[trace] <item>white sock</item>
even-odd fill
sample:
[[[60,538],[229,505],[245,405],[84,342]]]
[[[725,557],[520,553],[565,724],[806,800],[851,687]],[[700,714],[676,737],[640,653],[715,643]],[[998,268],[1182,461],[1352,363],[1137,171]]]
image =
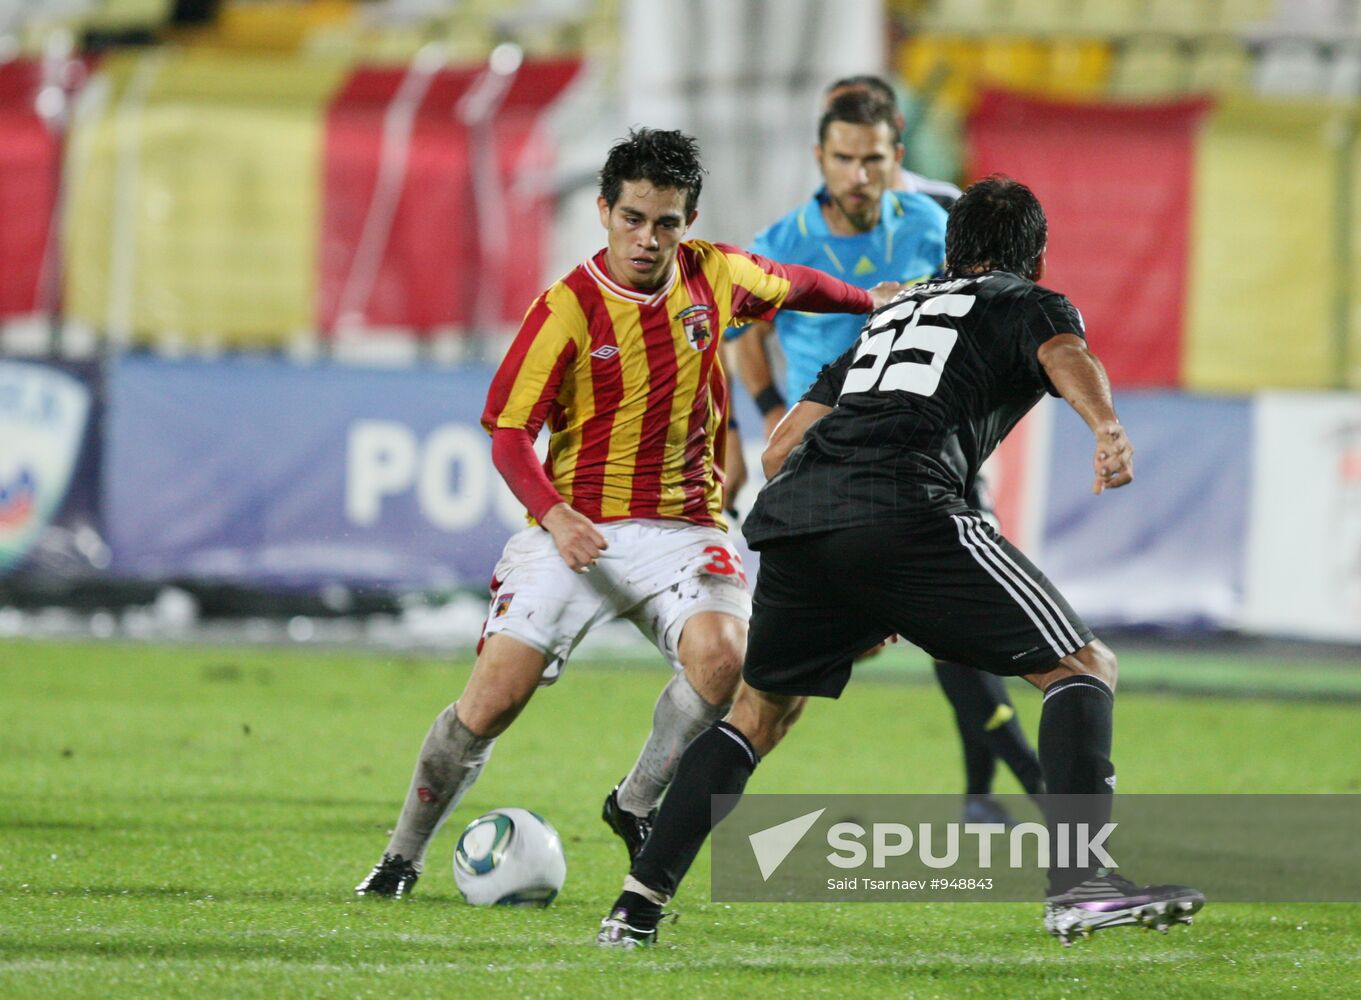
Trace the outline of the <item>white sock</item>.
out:
[[[386,853],[400,855],[420,868],[431,840],[467,790],[474,784],[490,755],[495,739],[475,736],[456,716],[456,704],[448,707],[436,718],[424,740],[405,803]]]
[[[683,673],[677,673],[663,690],[654,709],[652,730],[634,766],[619,787],[618,802],[624,810],[638,816],[645,816],[658,805],[677,768],[681,754],[696,736],[726,714],[729,706],[708,704],[695,690]]]

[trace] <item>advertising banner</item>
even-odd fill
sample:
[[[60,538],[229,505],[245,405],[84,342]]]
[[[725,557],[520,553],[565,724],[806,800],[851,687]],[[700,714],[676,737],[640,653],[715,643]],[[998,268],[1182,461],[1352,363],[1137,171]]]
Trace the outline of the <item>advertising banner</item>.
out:
[[[107,567],[108,554],[99,532],[98,501],[99,425],[99,375],[95,365],[0,360],[0,576],[18,572],[58,575],[79,575]]]
[[[156,579],[180,577],[291,586],[336,582],[397,587],[485,585],[505,539],[525,524],[523,512],[491,465],[489,439],[478,423],[491,373],[490,365],[468,365],[455,370],[371,370],[329,365],[305,366],[273,361],[172,362],[127,356],[111,367],[107,462],[107,513],[114,569],[119,574]]]
[[[1134,448],[1135,481],[1123,489],[1092,495],[1094,438],[1083,422],[1062,403],[1053,404],[1044,487],[1042,501],[1042,551],[1035,559],[1088,624],[1237,627],[1241,611],[1251,485],[1252,401],[1245,399],[1195,398],[1174,392],[1122,392],[1116,402]]]
[[[1245,623],[1250,631],[1342,641],[1361,641],[1361,397],[1355,394],[1279,393],[1262,396],[1256,405],[1252,517],[1250,524]]]
[[[471,363],[452,369],[373,370],[334,365],[305,366],[269,360],[170,361],[128,356],[110,369],[106,507],[115,573],[141,579],[188,578],[270,586],[310,587],[338,583],[400,589],[485,586],[507,538],[526,524],[525,513],[491,463],[490,438],[479,423],[494,365]],[[753,411],[747,426],[760,426]]]
[[[172,361],[127,355],[109,367],[102,472],[84,477],[103,484],[101,518],[115,575],[143,580],[187,579],[308,588],[334,583],[392,589],[484,587],[507,538],[527,522],[490,460],[490,439],[478,424],[493,365],[384,370],[266,360]],[[1349,641],[1361,640],[1361,398],[1337,395],[1206,398],[1154,391],[1121,393],[1119,407],[1135,448],[1135,482],[1094,497],[1091,431],[1060,403],[1045,406],[991,470],[1004,526],[1091,625],[1214,628]],[[78,462],[90,462],[95,393],[74,369],[6,361],[0,365],[0,568],[12,568],[29,552],[56,552],[36,542],[63,502],[68,518],[82,495],[93,566],[101,545],[92,484],[82,488]],[[748,429],[760,424],[744,396],[738,412]],[[758,488],[755,481],[740,500],[747,506]],[[66,549],[80,550],[69,527]]]

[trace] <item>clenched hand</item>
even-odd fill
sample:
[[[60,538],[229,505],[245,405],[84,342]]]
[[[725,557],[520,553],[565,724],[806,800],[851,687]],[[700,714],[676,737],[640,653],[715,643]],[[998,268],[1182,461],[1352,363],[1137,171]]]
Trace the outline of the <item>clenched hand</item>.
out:
[[[1133,449],[1122,426],[1118,422],[1110,421],[1095,428],[1096,444],[1094,460],[1095,479],[1093,486],[1093,494],[1100,494],[1106,489],[1113,489],[1129,484],[1133,478]]]
[[[561,556],[571,569],[579,573],[586,572],[609,546],[604,537],[590,520],[564,503],[558,503],[544,515],[541,524],[550,533]]]

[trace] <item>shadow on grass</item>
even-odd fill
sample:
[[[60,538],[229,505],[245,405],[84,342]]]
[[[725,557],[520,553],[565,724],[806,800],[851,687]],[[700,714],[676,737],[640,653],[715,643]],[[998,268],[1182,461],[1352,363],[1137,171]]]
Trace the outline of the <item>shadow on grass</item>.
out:
[[[108,829],[108,825],[88,822],[80,822],[65,820],[32,820],[20,818],[0,818],[0,830],[99,832]]]
[[[0,894],[32,898],[160,900],[179,900],[187,903],[202,902],[217,904],[248,903],[293,904],[324,904],[353,903],[377,909],[387,907],[418,907],[423,911],[434,906],[447,906],[451,904],[451,897],[432,895],[399,901],[379,900],[360,900],[346,881],[331,887],[309,889],[293,885],[278,888],[226,889],[211,885],[82,885],[29,883],[24,891],[17,891],[14,885],[0,884]]]
[[[270,796],[261,795],[252,790],[243,790],[239,792],[199,793],[188,794],[178,793],[119,796],[119,803],[140,803],[187,805],[215,803],[292,808],[320,808],[365,809],[380,808],[394,811],[400,808],[400,799],[393,797],[378,799]]]
[[[392,962],[392,941],[370,944],[324,936],[319,932],[314,940],[224,936],[170,941],[138,935],[79,939],[7,942],[0,938],[0,959],[18,959],[87,957],[92,958],[134,958],[139,961],[186,960],[273,961],[290,963],[367,964],[376,961]],[[503,957],[516,946],[514,942],[481,942],[449,935],[448,940],[403,940],[398,964],[435,957],[473,964]]]

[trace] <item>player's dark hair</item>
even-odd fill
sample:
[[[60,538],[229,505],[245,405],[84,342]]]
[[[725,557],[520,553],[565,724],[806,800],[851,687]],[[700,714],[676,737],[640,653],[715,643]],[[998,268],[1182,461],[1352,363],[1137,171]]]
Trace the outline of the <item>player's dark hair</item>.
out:
[[[824,95],[829,95],[841,90],[864,90],[895,106],[897,102],[897,96],[891,84],[881,77],[869,74],[859,74],[840,78],[834,81],[824,89]]]
[[[839,122],[860,125],[886,124],[896,143],[898,130],[896,105],[866,90],[852,90],[838,96],[828,105],[819,122],[818,131],[818,140],[821,145],[825,140],[828,129],[833,122]]]
[[[1023,184],[1002,175],[992,175],[971,185],[949,210],[945,239],[947,272],[952,276],[989,270],[1003,270],[1032,280],[1037,276],[1039,261],[1047,243],[1047,224],[1043,208],[1031,190]]]
[[[687,218],[695,211],[702,185],[704,170],[700,162],[698,145],[695,139],[679,131],[639,128],[630,130],[629,135],[611,148],[599,176],[601,195],[612,209],[620,195],[624,181],[646,180],[657,188],[683,189],[686,193],[685,211]]]

